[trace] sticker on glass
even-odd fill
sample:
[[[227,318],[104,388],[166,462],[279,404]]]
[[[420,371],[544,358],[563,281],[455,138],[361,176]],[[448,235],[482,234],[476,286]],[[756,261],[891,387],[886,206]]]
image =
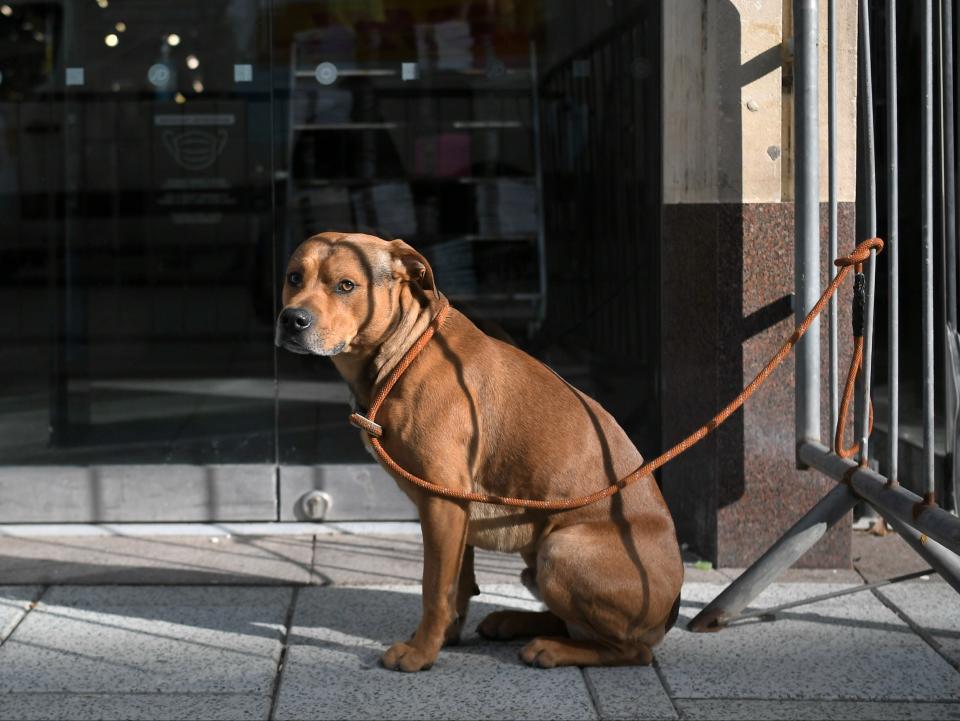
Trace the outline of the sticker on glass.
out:
[[[165,63],[156,63],[149,68],[147,75],[149,82],[157,88],[162,89],[167,87],[171,81],[171,74],[170,69]]]
[[[315,77],[318,83],[325,85],[330,85],[337,81],[338,71],[336,65],[330,62],[324,62],[317,65],[315,72]]]
[[[84,85],[84,67],[66,67],[65,82],[67,86],[80,86]]]
[[[238,83],[243,82],[251,82],[253,78],[252,65],[250,64],[234,64],[234,81]]]

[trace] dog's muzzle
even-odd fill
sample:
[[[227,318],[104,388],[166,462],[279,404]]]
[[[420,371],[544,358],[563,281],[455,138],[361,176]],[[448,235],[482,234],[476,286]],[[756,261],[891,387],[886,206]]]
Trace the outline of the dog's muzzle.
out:
[[[311,312],[303,308],[288,307],[282,310],[278,318],[276,326],[275,343],[278,346],[296,353],[306,354],[311,352],[305,345],[304,332],[314,324],[314,318]]]

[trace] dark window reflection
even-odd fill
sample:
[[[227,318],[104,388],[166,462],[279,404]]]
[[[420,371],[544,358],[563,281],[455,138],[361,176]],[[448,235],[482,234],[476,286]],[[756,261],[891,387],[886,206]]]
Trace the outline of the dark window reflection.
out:
[[[658,19],[654,3],[494,2],[436,2],[361,3],[355,6],[319,2],[278,6],[274,32],[275,58],[291,57],[280,122],[287,124],[284,242],[280,262],[301,239],[326,229],[356,229],[411,242],[430,258],[441,290],[489,332],[509,336],[608,406],[647,452],[658,448],[657,369],[657,248],[659,208],[659,142]],[[307,358],[281,355],[281,460],[307,464],[320,457],[363,460],[367,457],[343,421],[343,390],[330,366]],[[295,385],[312,382],[316,390],[309,404],[296,401]]]
[[[0,456],[5,463],[125,463],[273,461],[273,394],[270,142],[270,79],[263,67],[267,26],[258,21],[257,2],[77,2],[67,3],[12,3],[0,16],[1,72],[4,199],[2,317],[2,393],[4,433],[0,434]],[[233,68],[239,62],[253,64],[251,83],[234,83]]]
[[[370,461],[345,418],[347,391],[327,361],[273,352],[272,327],[282,268],[292,247],[316,231],[355,229],[407,240],[430,257],[441,290],[488,331],[509,336],[610,408],[648,456],[659,445],[657,407],[659,175],[659,20],[656,2],[382,0],[369,2],[227,0],[0,2],[0,461],[4,464],[222,462],[332,463]]]

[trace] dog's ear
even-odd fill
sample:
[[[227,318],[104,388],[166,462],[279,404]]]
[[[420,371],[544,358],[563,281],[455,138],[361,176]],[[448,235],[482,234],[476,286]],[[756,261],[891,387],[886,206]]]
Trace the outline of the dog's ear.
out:
[[[401,239],[389,241],[393,270],[398,276],[408,280],[418,282],[425,291],[433,291],[436,297],[440,297],[435,284],[432,268],[424,256]]]

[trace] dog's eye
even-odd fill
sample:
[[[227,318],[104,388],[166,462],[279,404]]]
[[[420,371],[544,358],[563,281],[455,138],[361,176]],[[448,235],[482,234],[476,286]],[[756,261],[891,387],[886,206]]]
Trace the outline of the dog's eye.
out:
[[[344,293],[348,293],[352,291],[355,287],[354,282],[348,279],[344,279],[339,282],[337,288],[338,292]]]
[[[299,286],[302,282],[302,275],[298,272],[295,271],[288,274],[287,279],[288,283],[292,286]]]

